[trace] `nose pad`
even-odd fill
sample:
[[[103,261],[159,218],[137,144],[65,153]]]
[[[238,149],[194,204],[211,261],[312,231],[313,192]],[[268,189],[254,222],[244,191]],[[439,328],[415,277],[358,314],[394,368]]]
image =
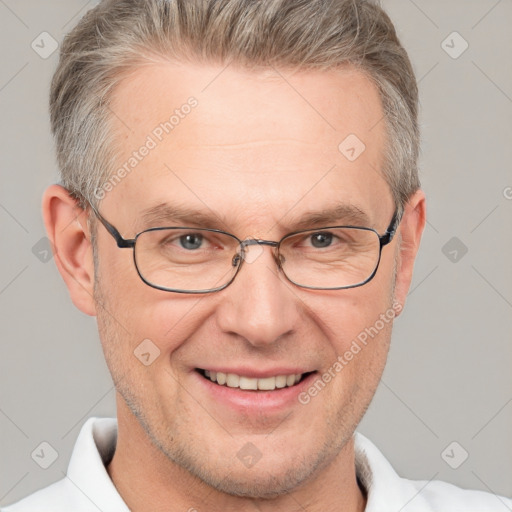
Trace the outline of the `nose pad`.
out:
[[[232,266],[234,267],[238,267],[240,264],[243,258],[243,255],[239,253],[238,253],[234,255],[232,259]]]
[[[248,253],[245,246],[242,245],[239,252],[234,255],[231,262],[233,267],[238,267],[244,261],[251,263],[257,259],[259,255],[263,254],[263,246],[268,244],[251,243],[246,245],[252,245],[252,254]],[[273,247],[272,255],[275,262],[278,268],[281,269],[285,261],[285,257],[279,253],[277,247]]]

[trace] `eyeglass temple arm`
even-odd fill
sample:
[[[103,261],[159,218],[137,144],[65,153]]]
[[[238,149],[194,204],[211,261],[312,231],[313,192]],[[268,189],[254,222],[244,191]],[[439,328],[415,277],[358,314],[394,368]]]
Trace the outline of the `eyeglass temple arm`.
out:
[[[134,247],[135,243],[135,239],[124,239],[117,229],[111,224],[91,205],[91,209],[106,229],[112,236],[115,240],[119,248],[130,248]]]
[[[386,231],[383,235],[379,236],[380,243],[382,247],[390,243],[394,236],[397,230],[401,220],[403,212],[397,208],[394,213],[394,214]]]

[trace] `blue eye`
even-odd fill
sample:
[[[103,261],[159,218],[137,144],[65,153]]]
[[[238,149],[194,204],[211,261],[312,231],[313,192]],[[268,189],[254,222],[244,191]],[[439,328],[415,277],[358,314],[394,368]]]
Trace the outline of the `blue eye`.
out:
[[[330,246],[332,242],[333,236],[333,234],[328,232],[320,232],[312,235],[311,236],[311,242],[314,247],[318,248],[322,248]]]
[[[203,237],[202,235],[190,233],[190,234],[183,235],[178,238],[182,247],[188,250],[192,250],[197,249],[202,245]]]

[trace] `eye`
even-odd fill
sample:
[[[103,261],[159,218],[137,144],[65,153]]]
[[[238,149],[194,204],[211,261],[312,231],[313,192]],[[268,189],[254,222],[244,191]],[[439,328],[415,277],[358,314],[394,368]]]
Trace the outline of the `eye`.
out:
[[[320,233],[315,233],[311,235],[311,243],[313,247],[320,248],[324,248],[330,246],[332,243],[333,238],[333,234],[328,232],[318,232]]]
[[[195,233],[189,233],[179,237],[179,241],[182,247],[188,250],[192,250],[200,248],[202,244],[203,240],[203,236],[199,234]]]

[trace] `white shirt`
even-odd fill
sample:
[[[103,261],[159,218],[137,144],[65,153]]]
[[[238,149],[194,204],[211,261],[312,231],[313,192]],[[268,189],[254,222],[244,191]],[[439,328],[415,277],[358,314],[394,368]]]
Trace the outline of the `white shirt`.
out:
[[[117,435],[117,421],[113,418],[91,418],[83,425],[73,450],[66,477],[12,505],[2,508],[4,512],[129,512],[128,508],[114,486],[106,470],[105,466],[111,459],[115,450]],[[464,490],[453,485],[438,481],[413,481],[399,477],[381,452],[362,434],[355,433],[356,474],[367,491],[367,512],[512,512],[512,500],[485,492]]]

